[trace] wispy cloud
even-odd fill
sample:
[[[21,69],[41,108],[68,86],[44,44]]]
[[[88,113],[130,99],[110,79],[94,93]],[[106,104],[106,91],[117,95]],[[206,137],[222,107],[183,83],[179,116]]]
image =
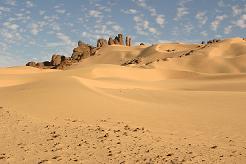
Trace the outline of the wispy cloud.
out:
[[[206,25],[206,23],[208,19],[207,15],[206,17],[206,12],[197,12],[196,17],[197,20],[199,24],[199,27],[202,27],[205,23]]]
[[[227,15],[219,15],[221,16],[216,16],[215,20],[211,23],[211,29],[214,31],[216,31],[218,28],[221,22],[226,18],[227,18]]]
[[[178,5],[176,13],[176,17],[173,19],[176,21],[180,20],[180,19],[186,15],[190,14],[189,13],[189,9],[185,6],[188,2],[191,2],[191,0],[180,0],[179,4]]]
[[[238,20],[234,22],[234,25],[242,29],[245,29],[246,27],[246,14],[245,14],[241,16]]]
[[[135,3],[139,6],[148,11],[150,15],[154,18],[156,23],[162,28],[164,28],[165,24],[165,15],[161,14],[158,13],[155,8],[151,7],[151,5],[146,3],[146,1],[144,0],[133,0],[134,4]]]
[[[233,26],[231,25],[228,26],[224,28],[224,33],[226,34],[230,34],[232,31]]]

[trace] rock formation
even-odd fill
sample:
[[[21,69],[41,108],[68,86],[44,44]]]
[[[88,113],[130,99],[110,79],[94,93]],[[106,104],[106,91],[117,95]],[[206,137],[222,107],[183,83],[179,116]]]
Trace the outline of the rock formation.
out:
[[[215,39],[207,41],[207,44],[210,44],[220,42],[220,39]]]
[[[72,53],[71,57],[67,57],[60,55],[56,54],[52,55],[51,61],[39,62],[37,63],[32,61],[27,63],[26,66],[30,66],[40,68],[61,69],[65,69],[70,66],[74,63],[79,62],[83,59],[87,58],[96,54],[97,50],[104,46],[117,44],[120,45],[124,45],[123,36],[122,34],[118,34],[113,40],[111,36],[108,41],[104,39],[98,39],[97,42],[97,47],[92,46],[81,41],[78,41],[78,45],[77,47],[73,49],[73,53]],[[126,38],[126,46],[131,46],[131,39],[128,35]]]
[[[119,43],[118,36],[116,36],[114,40],[114,44],[118,45]]]
[[[85,44],[85,43],[80,40],[78,42],[78,46]]]
[[[146,45],[144,43],[140,43],[140,45]]]
[[[122,34],[118,34],[118,38],[117,36],[118,40],[118,41],[120,45],[124,45],[123,36]]]
[[[114,43],[114,41],[111,36],[110,38],[109,36],[108,45],[113,45]]]
[[[126,46],[131,46],[131,37],[127,36],[126,37]]]
[[[103,47],[109,44],[107,42],[106,40],[101,38],[102,39],[98,39],[97,42],[97,47]]]
[[[90,56],[91,54],[91,49],[89,45],[85,44],[80,44],[78,47],[73,49],[73,53],[71,57],[73,59],[71,60],[79,61]]]
[[[56,66],[60,65],[66,58],[65,56],[58,55],[54,54],[53,56],[52,54],[51,65]]]
[[[26,66],[30,66],[35,67],[37,63],[32,61],[30,63],[29,61],[26,65]]]

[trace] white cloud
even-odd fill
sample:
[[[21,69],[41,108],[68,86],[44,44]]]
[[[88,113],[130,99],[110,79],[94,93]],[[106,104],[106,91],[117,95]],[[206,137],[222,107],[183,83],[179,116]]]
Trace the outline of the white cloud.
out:
[[[224,33],[226,34],[230,34],[232,30],[232,26],[230,25],[224,28]]]
[[[207,31],[203,31],[200,33],[202,36],[206,36],[204,37],[208,36],[208,35]]]
[[[31,1],[26,1],[26,7],[28,7],[29,8],[34,6],[33,2]]]
[[[121,31],[121,27],[118,25],[113,25],[112,27],[114,31],[116,31],[120,32]]]
[[[11,22],[4,22],[3,24],[5,27],[6,28],[16,31],[19,27],[20,26],[16,24]]]
[[[45,14],[45,11],[44,10],[40,10],[39,13],[40,17],[41,16]]]
[[[206,23],[208,19],[207,15],[206,17],[206,12],[198,12],[196,15],[196,19],[198,20],[199,24],[200,27],[205,24],[206,24]]]
[[[10,12],[10,8],[5,7],[1,6],[0,7],[0,14],[7,12]]]
[[[246,27],[246,14],[242,15],[235,23],[234,21],[234,25],[242,29],[245,29]]]
[[[164,15],[158,15],[156,18],[156,23],[160,25],[162,27],[164,27],[165,22],[165,18]]]
[[[181,7],[177,8],[177,13],[175,19],[176,20],[178,20],[184,16],[188,14],[189,14],[188,9],[189,8],[184,7]]]
[[[222,15],[220,16],[216,16],[215,20],[211,23],[211,29],[214,31],[216,31],[222,21],[226,18],[228,17],[226,15]]]
[[[31,32],[33,35],[37,35],[38,34],[40,30],[38,24],[33,23],[31,28]]]
[[[55,11],[60,14],[65,14],[66,12],[66,10],[62,9],[56,9]]]
[[[101,16],[102,13],[100,11],[96,10],[91,10],[90,12],[89,10],[89,15],[96,18],[102,17]]]
[[[150,4],[148,4],[144,1],[146,0],[133,0],[133,2],[134,2],[138,5],[144,9],[146,9],[155,20],[155,21],[162,29],[165,25],[165,15],[159,14],[157,13],[156,9],[150,6]]]
[[[120,11],[126,14],[136,14],[137,12],[138,11],[134,9],[130,9],[126,10],[123,9]]]
[[[191,33],[192,29],[194,28],[192,24],[190,22],[189,24],[185,24],[184,27],[184,29],[183,29],[185,33],[189,33],[187,34]]]
[[[145,20],[143,17],[143,15],[138,15],[140,16],[134,16],[133,20],[135,21],[136,25],[135,24],[135,29],[136,29],[138,34],[140,35],[144,35],[147,36],[151,33],[153,35],[159,35],[159,33],[156,28],[150,26],[150,25],[149,21]]]
[[[23,39],[23,38],[19,32],[15,30],[7,29],[4,28],[0,29],[0,35],[7,45],[8,44],[12,44],[17,42]]]
[[[59,32],[57,34],[56,32],[56,37],[62,41],[67,45],[74,45],[74,42],[71,41],[70,37],[63,33]]]
[[[186,4],[187,3],[191,1],[192,0],[181,0],[178,5],[179,7],[177,9],[176,13],[176,17],[173,19],[176,21],[180,20],[180,19],[186,15],[190,14],[189,13],[189,9],[185,6]]]
[[[232,6],[233,17],[234,16],[236,16],[241,14],[242,12],[242,10],[240,6],[239,5],[236,5]]]

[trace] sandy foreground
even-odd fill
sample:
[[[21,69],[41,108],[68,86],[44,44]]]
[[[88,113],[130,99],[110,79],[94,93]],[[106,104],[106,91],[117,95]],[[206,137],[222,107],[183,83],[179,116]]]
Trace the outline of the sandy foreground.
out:
[[[0,68],[0,163],[242,163],[246,163],[246,51],[246,42],[240,38],[233,38],[204,47],[200,45],[190,44],[159,44],[151,46],[138,46],[134,47],[112,46],[100,49],[96,55],[84,60],[67,71],[55,70],[44,70],[28,67]],[[125,66],[119,65],[124,61],[136,57],[142,58],[143,63]],[[192,51],[189,55],[181,56]]]

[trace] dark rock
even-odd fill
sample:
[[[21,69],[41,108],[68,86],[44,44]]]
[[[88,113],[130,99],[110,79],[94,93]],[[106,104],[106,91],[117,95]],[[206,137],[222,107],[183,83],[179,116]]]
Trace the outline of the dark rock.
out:
[[[210,44],[220,42],[220,39],[215,39],[207,41],[207,44]]]
[[[146,45],[144,43],[140,43],[140,45]]]
[[[107,42],[105,39],[98,39],[97,42],[97,47],[103,47],[109,44]]]
[[[142,60],[141,58],[136,58],[132,59],[120,65],[125,66],[131,64],[139,64],[143,61]]]
[[[52,63],[49,61],[44,61],[43,64],[45,66],[52,66]]]
[[[205,44],[205,41],[202,41],[201,44]]]
[[[25,65],[28,66],[35,67],[37,63],[32,61],[30,62],[29,62]]]
[[[114,43],[114,41],[111,36],[110,38],[109,36],[108,45],[113,45]]]

